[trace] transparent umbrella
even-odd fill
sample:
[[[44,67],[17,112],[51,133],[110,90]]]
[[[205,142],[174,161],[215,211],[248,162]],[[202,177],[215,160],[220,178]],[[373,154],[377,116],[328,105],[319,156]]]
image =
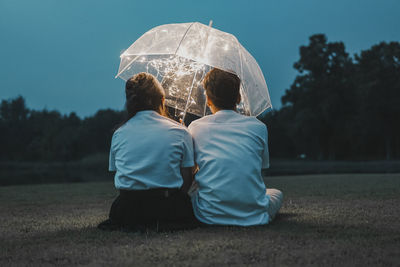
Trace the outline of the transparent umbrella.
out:
[[[209,26],[195,22],[191,23],[167,24],[156,27],[145,33],[120,55],[121,60],[117,76],[126,81],[135,74],[141,72],[151,73],[160,81],[166,92],[166,105],[180,111],[183,119],[188,112],[201,117],[209,113],[206,104],[205,92],[201,82],[207,72],[214,67],[236,74],[241,79],[241,89],[242,101],[237,107],[239,112],[246,115],[256,116],[271,107],[270,99],[267,86],[262,72],[256,61],[246,49],[240,44],[235,36],[211,27],[212,21]]]

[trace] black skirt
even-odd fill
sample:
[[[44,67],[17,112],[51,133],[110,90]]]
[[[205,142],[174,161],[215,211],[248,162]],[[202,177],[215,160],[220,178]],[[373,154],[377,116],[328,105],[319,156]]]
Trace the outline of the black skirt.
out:
[[[108,220],[99,225],[99,229],[110,230],[121,228],[132,230],[144,230],[153,229],[158,231],[162,231],[186,229],[197,227],[199,223],[194,215],[190,198],[187,194],[178,189],[159,188],[147,190],[120,190],[120,194],[114,201],[111,207]]]

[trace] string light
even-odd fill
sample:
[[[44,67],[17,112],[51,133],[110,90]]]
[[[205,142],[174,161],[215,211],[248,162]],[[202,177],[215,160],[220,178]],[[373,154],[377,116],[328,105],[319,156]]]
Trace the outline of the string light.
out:
[[[172,55],[165,57],[150,56],[146,57],[140,57],[138,61],[135,62],[131,65],[139,64],[143,67],[135,66],[141,68],[145,68],[146,72],[153,74],[162,84],[166,92],[166,104],[173,107],[177,110],[182,110],[177,116],[183,119],[188,111],[189,112],[201,116],[205,115],[205,96],[204,91],[201,87],[201,82],[205,75],[211,68],[210,66],[181,57]]]
[[[206,98],[205,93],[201,83],[205,75],[212,67],[208,65],[174,55],[161,56],[157,55],[139,56],[130,65],[125,72],[126,77],[130,77],[135,73],[142,71],[153,74],[161,83],[165,90],[166,96],[166,105],[175,108],[175,118],[184,120],[187,112],[200,116],[206,115]],[[246,114],[247,110],[242,101],[237,108],[240,113]],[[128,61],[133,59],[133,55],[122,55]],[[230,49],[226,45],[223,49]]]

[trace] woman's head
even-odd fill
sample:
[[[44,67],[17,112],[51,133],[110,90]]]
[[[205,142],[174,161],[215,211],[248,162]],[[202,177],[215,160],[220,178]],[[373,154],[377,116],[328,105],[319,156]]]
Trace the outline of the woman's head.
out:
[[[147,110],[153,110],[161,114],[161,115],[165,115],[164,101],[165,97],[165,93],[163,88],[156,78],[152,75],[147,73],[142,72],[137,74],[132,77],[127,81],[125,86],[126,100],[126,107],[128,114],[129,118],[133,117],[137,112]]]
[[[232,73],[224,71],[218,68],[214,68],[209,72],[206,75],[203,81],[203,85],[205,89],[208,100],[218,109],[226,109],[235,110],[237,105],[240,101],[240,80],[238,76]]]

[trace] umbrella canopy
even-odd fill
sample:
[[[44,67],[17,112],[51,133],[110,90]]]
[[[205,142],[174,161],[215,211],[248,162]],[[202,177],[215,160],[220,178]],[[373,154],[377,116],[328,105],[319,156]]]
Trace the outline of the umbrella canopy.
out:
[[[163,86],[166,92],[166,105],[182,111],[184,115],[188,112],[200,116],[204,116],[209,112],[206,107],[205,94],[201,81],[207,72],[214,67],[236,74],[241,79],[241,89],[242,100],[237,109],[241,114],[256,116],[271,107],[270,99],[267,86],[262,72],[256,61],[251,55],[238,41],[233,35],[216,29],[198,22],[190,23],[168,24],[156,27],[147,32],[137,40],[120,56],[121,60],[117,77],[127,80],[135,74],[141,72],[147,72],[156,76]]]

